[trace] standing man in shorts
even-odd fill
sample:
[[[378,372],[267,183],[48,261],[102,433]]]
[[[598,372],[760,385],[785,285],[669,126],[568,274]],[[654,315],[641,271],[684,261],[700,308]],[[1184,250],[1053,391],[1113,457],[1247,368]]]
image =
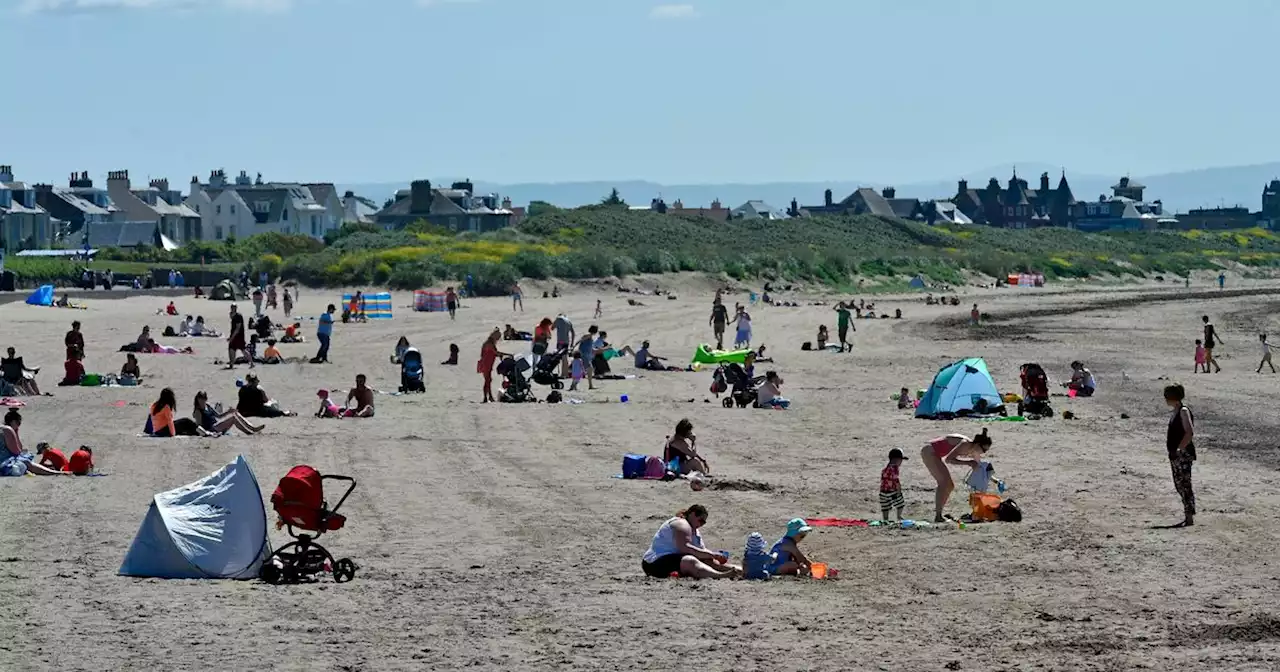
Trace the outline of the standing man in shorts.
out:
[[[552,326],[556,337],[556,352],[567,349],[576,342],[576,334],[572,322],[563,313],[559,313]],[[561,378],[569,378],[570,357],[566,354],[561,360]],[[590,365],[589,360],[583,365]]]
[[[728,320],[728,316],[727,309],[718,295],[714,301],[709,321],[710,326],[712,326],[716,341],[716,350],[723,350],[724,334]]]
[[[849,306],[844,302],[839,302],[835,309],[838,314],[838,334],[841,347],[841,352],[852,352],[852,344],[848,342],[847,337],[849,329],[851,325],[851,314]]]
[[[247,348],[244,317],[239,313],[236,305],[232,304],[229,309],[230,319],[230,327],[228,335],[228,369],[234,369],[237,353],[243,353],[250,364],[252,369],[253,360],[246,348]]]
[[[1221,372],[1221,368],[1213,354],[1213,351],[1217,344],[1221,342],[1214,326],[1210,321],[1209,317],[1206,315],[1201,318],[1204,324],[1204,346],[1206,355],[1205,360],[1206,373],[1210,364],[1215,368],[1215,372]]]
[[[448,287],[446,291],[446,306],[451,319],[452,320],[456,320],[456,313],[458,305],[458,297],[453,287]]]

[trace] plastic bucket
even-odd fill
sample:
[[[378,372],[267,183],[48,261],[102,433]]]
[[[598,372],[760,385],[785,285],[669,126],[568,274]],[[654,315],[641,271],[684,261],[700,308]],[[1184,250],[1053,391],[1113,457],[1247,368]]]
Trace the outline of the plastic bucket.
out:
[[[811,576],[815,579],[825,579],[828,571],[828,567],[825,563],[817,562],[813,562],[811,565]]]

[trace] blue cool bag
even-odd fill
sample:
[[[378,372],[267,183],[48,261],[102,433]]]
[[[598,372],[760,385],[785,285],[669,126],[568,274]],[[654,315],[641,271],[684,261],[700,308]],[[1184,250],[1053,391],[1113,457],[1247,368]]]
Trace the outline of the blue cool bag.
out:
[[[622,475],[624,479],[636,479],[645,477],[645,470],[646,456],[635,454],[625,454],[623,458],[622,467]]]

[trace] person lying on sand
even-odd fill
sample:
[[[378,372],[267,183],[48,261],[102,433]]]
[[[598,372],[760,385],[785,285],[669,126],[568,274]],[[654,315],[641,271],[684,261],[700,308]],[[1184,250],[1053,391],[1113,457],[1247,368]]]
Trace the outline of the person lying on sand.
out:
[[[69,294],[65,293],[55,302],[55,307],[66,308],[70,306]]]
[[[648,549],[643,556],[641,566],[645,575],[652,578],[667,578],[674,575],[691,578],[732,578],[742,573],[739,567],[728,564],[725,556],[707,549],[698,531],[708,521],[708,512],[705,506],[694,504],[662,524],[655,534]]]
[[[4,424],[0,429],[0,436],[3,440],[4,450],[0,450],[0,476],[22,476],[29,473],[36,475],[72,475],[71,473],[59,470],[54,470],[35,462],[35,458],[31,453],[23,451],[23,446],[19,437],[19,430],[22,423],[22,417],[18,410],[11,408],[4,417]]]

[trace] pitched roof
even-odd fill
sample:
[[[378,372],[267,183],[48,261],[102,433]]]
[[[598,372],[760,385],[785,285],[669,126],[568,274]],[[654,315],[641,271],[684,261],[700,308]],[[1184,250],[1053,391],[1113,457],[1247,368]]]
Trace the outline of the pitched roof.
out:
[[[69,188],[53,187],[52,193],[72,207],[77,209],[86,215],[97,215],[108,216],[111,214],[111,210],[103,208],[84,198],[79,194]]]
[[[880,216],[891,217],[897,216],[888,201],[879,193],[875,189],[867,188],[859,188],[844,201],[852,204],[856,196],[860,199],[869,213]]]
[[[157,222],[146,222],[130,221],[128,222],[110,222],[92,223],[88,225],[88,243],[92,248],[113,247],[136,247],[143,244],[148,245],[154,245],[157,229]]]
[[[920,206],[920,202],[916,199],[908,198],[892,198],[887,200],[896,217],[907,219],[915,217]]]
[[[336,186],[332,183],[305,183],[302,185],[308,188],[313,198],[317,203],[322,204],[326,203],[331,196],[337,196]]]

